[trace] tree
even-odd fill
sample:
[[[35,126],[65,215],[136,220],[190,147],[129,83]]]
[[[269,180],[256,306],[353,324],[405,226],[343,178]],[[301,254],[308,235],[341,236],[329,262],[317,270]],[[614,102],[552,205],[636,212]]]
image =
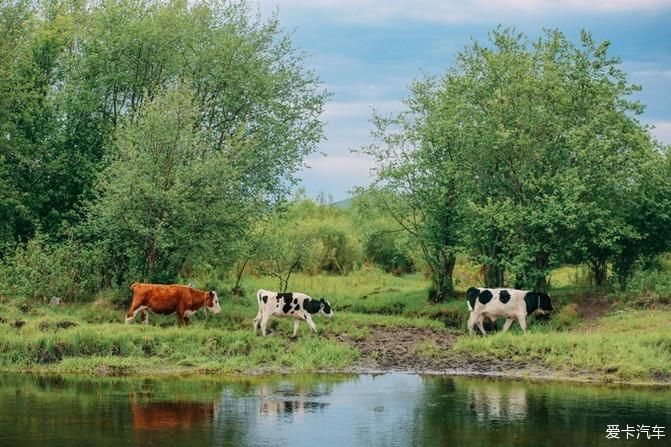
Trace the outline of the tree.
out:
[[[115,140],[118,128],[138,119],[145,106],[177,84],[191,91],[193,109],[209,148],[227,156],[227,164],[240,176],[239,194],[252,196],[266,209],[289,192],[304,158],[314,150],[323,133],[320,115],[327,95],[313,71],[304,69],[302,55],[294,48],[288,35],[282,31],[276,16],[263,21],[241,1],[232,2],[129,0],[28,2],[18,0],[0,4],[0,23],[4,38],[0,44],[0,130],[4,133],[0,143],[0,182],[9,183],[0,196],[0,213],[9,214],[0,227],[8,245],[29,239],[38,229],[50,239],[65,240],[70,229],[83,221],[87,202],[93,200],[99,172],[117,157]]]
[[[384,182],[409,209],[403,216],[418,216],[416,209],[423,211],[418,221],[428,232],[420,240],[427,244],[431,234],[439,247],[464,250],[483,264],[487,285],[503,285],[504,279],[519,287],[546,289],[549,269],[570,258],[591,263],[592,269],[603,271],[604,262],[615,259],[624,247],[623,242],[639,238],[628,214],[634,209],[631,198],[645,172],[645,161],[656,151],[648,132],[635,118],[643,106],[628,97],[640,88],[627,82],[618,60],[608,55],[609,42],[596,45],[588,32],[582,32],[579,46],[570,42],[560,31],[550,30],[533,43],[514,30],[499,28],[491,33],[488,45],[473,44],[458,55],[456,62],[441,79],[427,78],[412,85],[409,110],[395,119],[400,128],[397,136],[381,127],[383,147],[370,151],[378,160],[378,182]],[[404,141],[413,142],[409,149],[400,152],[394,148]]]

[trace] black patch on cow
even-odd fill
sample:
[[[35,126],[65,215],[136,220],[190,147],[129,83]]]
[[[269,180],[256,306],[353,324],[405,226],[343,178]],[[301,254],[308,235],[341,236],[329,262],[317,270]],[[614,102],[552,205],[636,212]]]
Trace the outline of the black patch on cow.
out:
[[[480,294],[480,289],[474,287],[470,287],[467,291],[466,293],[467,299],[470,305],[471,310],[475,307],[475,303],[479,294]]]
[[[322,298],[321,300],[320,298],[320,302],[323,306],[323,310],[326,315],[329,315],[331,312],[331,308],[330,304],[326,300]]]
[[[294,311],[295,309],[295,311],[299,311],[301,309],[300,304],[296,304]]]
[[[506,290],[503,290],[499,292],[499,298],[500,302],[504,304],[508,303],[511,297],[510,293]]]
[[[539,303],[539,293],[535,292],[527,292],[524,297],[526,305],[527,315],[529,315],[538,309]]]
[[[311,314],[315,314],[319,312],[321,307],[321,306],[320,302],[315,300],[307,298],[303,300],[303,308],[308,312]]]
[[[541,310],[548,312],[552,312],[554,309],[552,303],[551,298],[548,293],[539,292],[538,294],[540,298],[539,302],[539,306]]]
[[[484,305],[488,303],[493,297],[493,294],[488,290],[483,290],[478,296],[478,300]]]
[[[263,303],[267,303],[268,297],[267,295],[264,295],[262,298]]]
[[[292,307],[293,298],[293,294],[291,293],[278,293],[278,298],[282,298],[284,302],[284,306],[282,308],[283,313],[289,313]]]
[[[298,299],[296,298],[293,299],[293,303],[295,306],[298,302]]]

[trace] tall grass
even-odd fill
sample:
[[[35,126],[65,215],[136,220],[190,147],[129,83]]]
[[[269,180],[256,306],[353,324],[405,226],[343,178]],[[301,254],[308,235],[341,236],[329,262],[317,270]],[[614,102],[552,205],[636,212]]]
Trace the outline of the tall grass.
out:
[[[493,335],[488,337],[463,337],[458,340],[453,348],[455,352],[482,360],[493,359],[510,362],[512,367],[517,364],[546,366],[567,373],[578,372],[598,375],[601,380],[671,379],[671,340],[668,333],[668,328],[671,324],[671,314],[662,311],[646,312],[631,312],[605,317],[596,326],[587,331],[571,332],[539,331],[522,335],[510,333]]]

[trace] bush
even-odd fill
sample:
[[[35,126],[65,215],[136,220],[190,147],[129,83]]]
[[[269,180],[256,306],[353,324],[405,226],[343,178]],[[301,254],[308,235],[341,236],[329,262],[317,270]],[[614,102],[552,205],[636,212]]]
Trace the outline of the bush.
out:
[[[66,300],[80,300],[92,292],[96,286],[95,276],[89,271],[86,253],[79,245],[71,241],[49,244],[38,234],[37,236],[24,245],[18,246],[13,254],[5,259],[0,265],[0,294],[10,297],[15,297],[35,299],[48,299],[53,296],[57,296]]]
[[[574,326],[579,322],[580,318],[580,312],[578,307],[576,303],[571,303],[560,308],[558,312],[553,315],[551,321],[552,326],[558,329],[566,329],[570,328]]]
[[[615,297],[621,300],[634,302],[640,304],[649,304],[655,302],[666,304],[671,303],[671,271],[661,270],[645,270],[641,269],[636,271],[628,282],[624,291],[615,295]]]
[[[388,272],[396,274],[411,273],[415,271],[415,265],[408,252],[401,248],[390,232],[377,232],[369,235],[367,239],[364,243],[365,256],[376,265]]]

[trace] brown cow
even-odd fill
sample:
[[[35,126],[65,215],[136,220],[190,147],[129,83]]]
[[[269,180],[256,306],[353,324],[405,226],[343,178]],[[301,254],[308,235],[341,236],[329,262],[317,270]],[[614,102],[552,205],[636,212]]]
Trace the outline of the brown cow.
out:
[[[138,313],[142,312],[142,320],[145,325],[148,321],[147,310],[157,314],[171,314],[176,312],[178,321],[180,326],[189,323],[189,317],[205,305],[214,314],[220,312],[217,293],[213,291],[202,291],[188,286],[134,283],[130,287],[132,294],[132,303],[124,323],[130,323]]]

